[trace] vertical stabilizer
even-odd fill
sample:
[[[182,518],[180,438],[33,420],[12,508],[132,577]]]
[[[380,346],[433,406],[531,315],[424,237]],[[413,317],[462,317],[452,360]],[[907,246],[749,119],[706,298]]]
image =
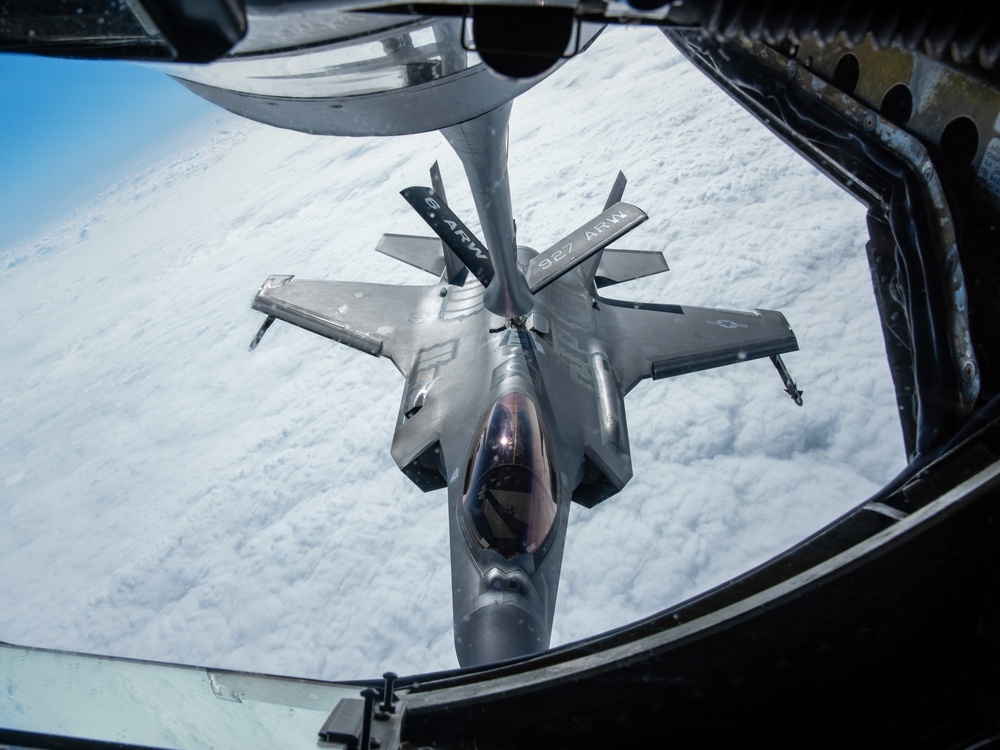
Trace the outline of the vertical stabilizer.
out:
[[[619,171],[614,184],[603,209],[607,210],[623,200],[624,191],[627,184],[627,179],[623,172]]]
[[[450,283],[463,286],[467,276],[467,267],[443,240],[441,246],[445,264],[446,277]],[[434,192],[446,205],[447,199],[438,162],[436,160],[430,169],[431,184]]]
[[[601,263],[604,250],[603,248],[581,265],[582,272],[588,291],[592,295],[596,295],[596,275]],[[627,183],[627,178],[620,169],[604,206],[605,213],[616,204],[622,201]]]

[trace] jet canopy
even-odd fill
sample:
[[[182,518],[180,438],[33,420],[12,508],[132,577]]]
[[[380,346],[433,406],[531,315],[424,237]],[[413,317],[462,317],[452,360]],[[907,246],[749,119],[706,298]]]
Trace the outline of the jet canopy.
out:
[[[460,515],[481,548],[491,549],[508,559],[523,553],[535,554],[539,551],[552,529],[557,509],[555,498],[552,465],[546,446],[536,405],[525,395],[514,392],[501,397],[494,405],[486,420],[479,439],[474,445]]]

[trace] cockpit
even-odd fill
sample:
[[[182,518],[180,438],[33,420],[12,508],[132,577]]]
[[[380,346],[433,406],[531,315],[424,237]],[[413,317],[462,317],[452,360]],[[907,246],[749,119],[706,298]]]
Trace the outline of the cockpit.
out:
[[[521,553],[535,554],[541,548],[553,526],[557,509],[551,460],[548,454],[536,405],[525,395],[514,392],[501,397],[493,406],[471,455],[462,505],[464,523],[482,548],[490,549],[509,559]]]

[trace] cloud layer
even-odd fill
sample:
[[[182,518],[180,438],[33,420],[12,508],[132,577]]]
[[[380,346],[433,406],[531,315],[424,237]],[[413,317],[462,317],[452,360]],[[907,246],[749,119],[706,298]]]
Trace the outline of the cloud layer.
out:
[[[397,190],[427,181],[427,167],[438,158],[455,211],[477,227],[460,164],[439,134],[383,139],[319,138],[257,126],[220,112],[172,156],[130,175],[34,240],[0,250],[0,358],[0,537],[5,583],[0,589],[0,639],[18,643],[329,679],[436,670],[454,666],[445,492],[422,494],[394,467],[389,448],[402,382],[392,365],[277,323],[254,354],[245,351],[261,320],[248,303],[268,274],[428,284],[429,277],[373,252],[381,232],[426,233]],[[791,404],[768,360],[638,386],[626,399],[635,477],[620,495],[593,510],[572,509],[553,642],[572,641],[653,613],[762,562],[853,507],[901,469],[905,460],[864,251],[864,211],[690,67],[653,29],[606,30],[592,48],[515,102],[511,125],[510,174],[520,242],[543,248],[601,208],[618,168],[631,180],[625,196],[651,216],[623,245],[663,251],[672,271],[610,290],[627,299],[785,312],[802,350],[784,358],[806,395],[803,409]]]

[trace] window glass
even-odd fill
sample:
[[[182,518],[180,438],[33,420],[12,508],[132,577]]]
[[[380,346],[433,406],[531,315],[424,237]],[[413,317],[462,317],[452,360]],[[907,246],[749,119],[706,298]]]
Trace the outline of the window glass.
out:
[[[556,512],[552,472],[535,403],[522,394],[511,392],[497,401],[486,421],[486,425],[473,453],[471,474],[463,501],[466,518],[481,547],[492,549],[507,558],[523,553],[536,553],[551,530]]]

